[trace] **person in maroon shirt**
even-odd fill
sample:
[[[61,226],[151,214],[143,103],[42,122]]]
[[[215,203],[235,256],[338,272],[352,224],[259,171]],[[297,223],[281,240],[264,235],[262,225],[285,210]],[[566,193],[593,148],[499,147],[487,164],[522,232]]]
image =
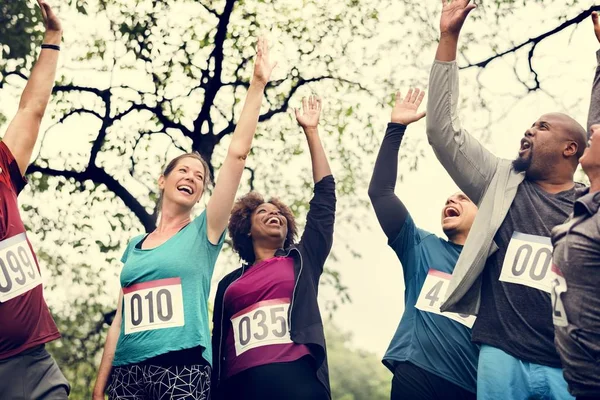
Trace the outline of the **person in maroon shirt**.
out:
[[[322,101],[315,97],[303,100],[303,114],[296,110],[296,117],[306,136],[311,156],[314,182],[314,195],[310,203],[305,230],[299,243],[295,244],[297,229],[291,209],[276,198],[266,202],[260,194],[252,192],[239,199],[234,206],[229,224],[229,230],[234,249],[246,263],[222,279],[218,286],[213,315],[213,398],[243,400],[280,398],[289,400],[300,399],[323,400],[330,399],[326,349],[322,322],[317,301],[319,279],[332,245],[335,210],[335,183],[317,130]]]
[[[17,197],[27,182],[24,177],[38,134],[41,121],[51,94],[54,81],[62,33],[61,23],[45,0],[38,0],[46,30],[39,58],[32,71],[22,95],[17,112],[0,143],[0,399],[66,399],[69,391],[68,383],[52,358],[44,348],[44,344],[61,337],[45,302],[39,265],[20,216]]]

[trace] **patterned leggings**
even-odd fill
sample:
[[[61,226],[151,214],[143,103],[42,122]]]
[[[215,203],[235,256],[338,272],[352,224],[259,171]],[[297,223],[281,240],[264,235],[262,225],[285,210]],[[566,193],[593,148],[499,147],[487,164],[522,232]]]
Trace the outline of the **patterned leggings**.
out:
[[[211,368],[207,365],[187,365],[166,367],[153,365],[134,364],[121,367],[114,367],[111,376],[111,382],[107,390],[109,400],[165,400],[169,399],[180,400],[210,400],[210,384]]]

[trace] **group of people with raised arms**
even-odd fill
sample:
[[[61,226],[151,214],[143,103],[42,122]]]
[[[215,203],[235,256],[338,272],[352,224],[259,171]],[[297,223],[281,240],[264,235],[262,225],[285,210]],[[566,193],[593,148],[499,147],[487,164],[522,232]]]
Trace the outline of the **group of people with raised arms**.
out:
[[[571,117],[560,113],[543,114],[525,133],[515,161],[496,158],[462,128],[457,111],[459,87],[456,55],[460,30],[475,5],[469,0],[443,1],[439,42],[430,77],[427,110],[427,136],[436,156],[461,190],[448,198],[441,212],[441,224],[447,240],[420,229],[395,191],[399,149],[408,125],[426,116],[418,109],[426,93],[411,88],[403,99],[399,92],[376,160],[368,192],[378,220],[404,271],[405,311],[382,362],[393,372],[391,399],[600,399],[600,274],[600,138],[600,66],[594,80],[588,123],[589,133]],[[301,239],[292,211],[277,198],[266,199],[254,191],[235,199],[252,143],[265,90],[275,64],[270,60],[268,43],[261,37],[257,45],[253,74],[243,107],[207,208],[192,220],[193,209],[212,182],[207,162],[197,153],[185,153],[170,161],[158,179],[160,218],[156,230],[131,238],[123,255],[116,315],[109,329],[94,389],[94,399],[248,399],[330,399],[327,349],[317,300],[320,277],[332,246],[336,207],[335,181],[319,136],[321,99],[311,95],[294,114],[305,135],[311,158],[314,189]],[[17,196],[27,182],[24,176],[52,90],[62,35],[61,23],[45,0],[38,0],[46,29],[42,50],[21,97],[19,109],[0,143],[0,399],[67,399],[70,385],[43,345],[60,337],[44,300],[40,270],[19,213]],[[209,294],[213,271],[227,231],[243,264],[220,281],[213,301],[212,332],[209,317]],[[574,175],[579,162],[590,179],[590,187],[574,182]],[[591,17],[600,43],[600,25],[595,12]]]

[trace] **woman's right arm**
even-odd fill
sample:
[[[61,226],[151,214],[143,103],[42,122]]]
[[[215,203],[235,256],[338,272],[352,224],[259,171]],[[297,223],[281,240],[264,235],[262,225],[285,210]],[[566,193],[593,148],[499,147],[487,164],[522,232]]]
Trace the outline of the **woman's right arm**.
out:
[[[122,320],[122,311],[123,293],[121,289],[119,297],[116,314],[110,327],[109,328],[99,369],[93,393],[93,400],[104,400],[105,398],[104,394],[111,371],[116,348],[120,333]]]

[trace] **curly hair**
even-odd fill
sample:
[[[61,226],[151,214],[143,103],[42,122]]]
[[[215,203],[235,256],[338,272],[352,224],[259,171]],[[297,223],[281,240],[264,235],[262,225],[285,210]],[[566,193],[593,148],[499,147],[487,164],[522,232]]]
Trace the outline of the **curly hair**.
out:
[[[255,261],[255,257],[253,245],[253,240],[250,236],[252,214],[261,204],[265,203],[264,197],[260,194],[256,192],[251,192],[237,199],[233,207],[230,218],[228,228],[229,234],[232,240],[233,248],[245,262],[252,265]],[[297,235],[297,228],[294,216],[290,208],[277,198],[270,198],[267,203],[272,204],[278,208],[286,219],[288,229],[286,238],[284,244],[284,249],[294,243]]]

